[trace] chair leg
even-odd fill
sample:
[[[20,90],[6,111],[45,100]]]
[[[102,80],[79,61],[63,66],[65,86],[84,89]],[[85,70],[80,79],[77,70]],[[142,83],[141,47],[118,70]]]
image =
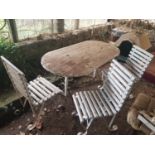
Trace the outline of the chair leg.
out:
[[[22,105],[24,109],[25,107],[27,102],[29,102],[29,104],[33,114],[33,117],[37,116],[36,115],[35,111],[31,103],[25,98],[24,100],[24,104],[20,98],[19,100]]]
[[[93,76],[91,77],[95,78],[97,73],[97,69],[94,69],[93,74]]]
[[[68,90],[68,77],[65,77],[65,79],[64,84],[65,84],[64,88],[64,92],[65,96],[67,96]]]
[[[108,126],[108,128],[110,131],[114,131],[118,130],[118,126],[113,124],[114,121],[116,117],[116,115],[114,115],[111,120]]]
[[[28,100],[25,98],[23,105],[24,109]]]
[[[38,115],[36,116],[35,123],[34,123],[36,127],[36,128],[40,128],[41,122],[41,114],[43,110],[45,103],[43,103],[40,108]]]
[[[87,120],[87,123],[86,130],[83,135],[87,135],[89,127],[90,127],[94,119],[89,119],[91,120]]]
[[[33,117],[36,117],[36,113],[32,104],[29,102],[29,104],[33,114]]]

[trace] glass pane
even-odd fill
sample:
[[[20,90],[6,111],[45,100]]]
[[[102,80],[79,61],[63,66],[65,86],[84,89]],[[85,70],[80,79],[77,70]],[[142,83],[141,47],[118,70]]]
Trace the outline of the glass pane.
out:
[[[73,19],[65,19],[65,28],[64,26],[65,30],[74,30],[75,22],[75,20]]]
[[[22,40],[23,39],[35,37],[41,34],[51,34],[52,32],[52,20],[48,19],[49,20],[35,19],[16,19],[16,23],[18,34],[19,40]]]
[[[79,28],[86,27],[94,25],[103,24],[104,24],[108,21],[105,19],[80,19],[80,23]]]
[[[0,19],[0,38],[1,38],[5,39],[3,38],[10,40],[11,38],[9,30],[7,23],[6,24],[4,19]]]

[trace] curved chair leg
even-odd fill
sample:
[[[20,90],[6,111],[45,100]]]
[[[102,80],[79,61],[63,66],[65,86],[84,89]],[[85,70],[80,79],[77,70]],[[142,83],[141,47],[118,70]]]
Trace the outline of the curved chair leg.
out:
[[[85,128],[85,132],[79,132],[78,135],[87,135],[89,127],[90,127],[94,119],[89,119],[91,120],[86,120],[86,124],[87,122],[86,127],[83,128]]]
[[[113,124],[113,123],[115,119],[116,115],[114,115],[111,120],[108,126],[108,128],[110,131],[114,131],[118,130],[118,126]]]

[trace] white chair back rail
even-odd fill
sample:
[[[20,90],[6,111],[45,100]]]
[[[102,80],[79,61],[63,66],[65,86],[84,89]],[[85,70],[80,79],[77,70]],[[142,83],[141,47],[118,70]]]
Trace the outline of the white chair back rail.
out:
[[[137,78],[141,78],[144,73],[146,69],[150,63],[154,56],[150,53],[135,45],[134,45],[130,52],[129,57],[127,60],[127,65],[129,66],[127,66],[130,71],[134,73],[134,74]]]
[[[17,92],[18,92],[24,96],[24,97],[28,98],[27,88],[27,84],[24,73],[21,71],[9,61],[5,58],[6,57],[1,56],[2,63],[3,63],[5,68],[12,83]]]
[[[81,123],[85,120],[89,120],[100,117],[110,116],[114,115],[118,112],[119,112],[129,93],[133,84],[135,79],[134,75],[118,62],[115,60],[113,60],[109,69],[106,80],[102,87],[93,89],[94,90],[82,91],[76,92],[76,93],[72,95],[75,106]]]

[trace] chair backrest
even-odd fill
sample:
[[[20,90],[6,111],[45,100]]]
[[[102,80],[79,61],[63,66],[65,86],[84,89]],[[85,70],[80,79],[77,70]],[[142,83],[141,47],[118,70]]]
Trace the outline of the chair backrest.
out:
[[[146,69],[150,63],[154,56],[150,53],[139,47],[135,45],[134,45],[130,52],[129,57],[127,60],[127,64],[131,67],[131,71],[137,76],[135,77],[141,78],[144,73]]]
[[[13,85],[16,91],[24,96],[24,97],[29,98],[28,90],[27,87],[27,83],[24,73],[21,71],[8,60],[3,56],[1,56],[1,59],[4,66]]]
[[[107,74],[107,77],[104,83],[102,88],[101,88],[105,95],[104,96],[105,100],[107,100],[108,99],[112,104],[113,105],[117,108],[118,107],[116,106],[121,107],[125,100],[128,96],[133,85],[135,80],[135,76],[123,66],[118,61],[114,59],[111,64],[109,70]]]

